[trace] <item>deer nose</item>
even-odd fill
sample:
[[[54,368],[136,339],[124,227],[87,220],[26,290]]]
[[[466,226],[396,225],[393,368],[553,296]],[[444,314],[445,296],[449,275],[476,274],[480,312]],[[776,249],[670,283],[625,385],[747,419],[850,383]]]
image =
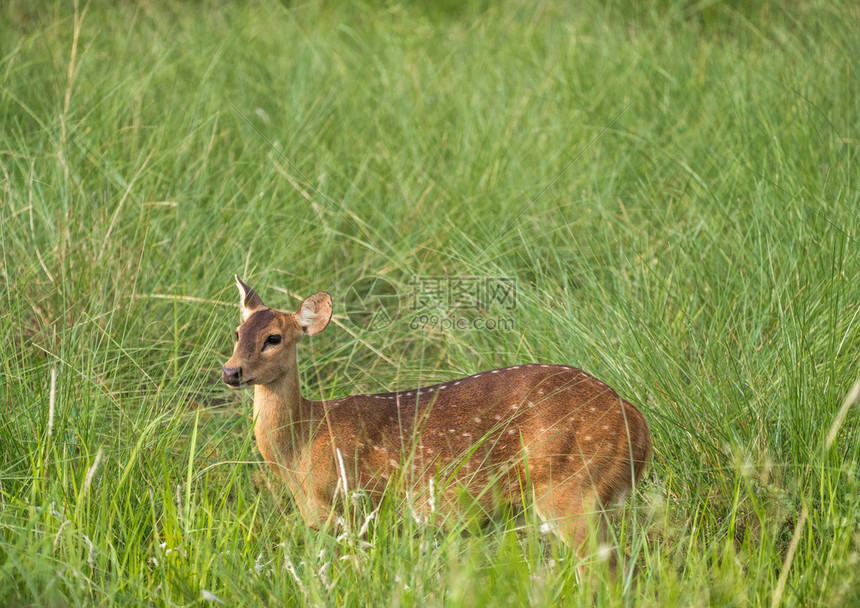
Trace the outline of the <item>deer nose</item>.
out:
[[[235,387],[240,385],[242,376],[242,371],[241,367],[237,368],[232,368],[222,367],[222,378],[225,383],[231,386]]]

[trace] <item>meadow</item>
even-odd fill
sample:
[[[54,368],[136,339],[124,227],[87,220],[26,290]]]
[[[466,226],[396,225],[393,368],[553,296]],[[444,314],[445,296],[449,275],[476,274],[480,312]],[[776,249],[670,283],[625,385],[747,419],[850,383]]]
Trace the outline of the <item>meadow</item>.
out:
[[[0,6],[0,557],[0,606],[126,606],[839,606],[860,605],[860,252],[860,9],[852,2],[615,1],[313,2],[10,2]],[[328,398],[418,386],[502,366],[536,362],[574,365],[595,374],[640,408],[649,421],[655,454],[643,481],[614,519],[613,538],[625,559],[620,575],[612,581],[600,553],[581,558],[545,533],[530,508],[480,524],[465,518],[434,526],[411,517],[405,501],[393,492],[364,529],[360,507],[334,534],[314,533],[299,516],[286,489],[262,466],[252,435],[251,394],[229,391],[219,380],[239,318],[233,273],[245,278],[271,307],[294,309],[304,296],[325,289],[335,298],[335,323],[298,347],[304,394]],[[428,309],[409,304],[427,277],[506,280],[516,288],[515,307],[495,303],[470,315],[513,322],[501,328],[415,323],[423,314],[447,319],[450,303]],[[391,286],[401,306],[384,327],[369,327],[345,308],[350,288],[372,278]],[[594,576],[576,580],[581,562]]]

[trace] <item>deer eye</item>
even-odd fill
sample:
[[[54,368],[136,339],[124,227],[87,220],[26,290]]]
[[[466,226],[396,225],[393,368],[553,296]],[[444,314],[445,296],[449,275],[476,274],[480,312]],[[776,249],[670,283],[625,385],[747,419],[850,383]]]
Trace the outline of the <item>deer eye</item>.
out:
[[[276,345],[281,343],[281,339],[282,339],[280,335],[271,335],[266,338],[264,345]]]
[[[235,331],[234,334],[235,340],[237,341],[239,340],[239,336],[238,331]]]

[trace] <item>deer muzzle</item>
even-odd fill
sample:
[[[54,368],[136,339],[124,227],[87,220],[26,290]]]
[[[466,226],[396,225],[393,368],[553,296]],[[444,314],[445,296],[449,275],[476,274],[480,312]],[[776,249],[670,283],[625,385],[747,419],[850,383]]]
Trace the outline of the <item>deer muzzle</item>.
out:
[[[225,384],[233,388],[239,388],[242,383],[242,371],[241,367],[237,368],[232,368],[222,367],[222,378]]]

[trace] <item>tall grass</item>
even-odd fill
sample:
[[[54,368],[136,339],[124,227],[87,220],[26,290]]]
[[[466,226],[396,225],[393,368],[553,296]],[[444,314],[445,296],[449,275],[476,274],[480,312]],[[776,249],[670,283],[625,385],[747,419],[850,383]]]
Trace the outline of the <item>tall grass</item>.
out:
[[[366,605],[849,605],[860,602],[860,441],[855,386],[860,366],[860,258],[857,247],[860,15],[854,4],[709,2],[311,3],[12,3],[0,7],[0,363],[4,381],[0,402],[0,603],[7,605],[203,604]],[[272,307],[293,308],[300,297],[325,288],[339,303],[351,284],[367,276],[382,277],[407,299],[416,276],[510,277],[517,281],[516,328],[505,331],[410,329],[407,313],[382,331],[366,331],[339,312],[336,325],[299,347],[305,394],[331,396],[413,386],[497,366],[536,361],[574,364],[596,374],[642,407],[656,450],[650,472],[613,529],[628,565],[615,583],[604,578],[599,555],[584,560],[599,576],[576,582],[578,557],[541,533],[533,515],[501,518],[476,531],[467,519],[434,526],[413,519],[401,497],[391,495],[363,536],[354,524],[331,535],[312,532],[293,509],[291,496],[261,466],[251,433],[249,396],[230,393],[217,380],[238,318],[232,273],[243,275]]]

